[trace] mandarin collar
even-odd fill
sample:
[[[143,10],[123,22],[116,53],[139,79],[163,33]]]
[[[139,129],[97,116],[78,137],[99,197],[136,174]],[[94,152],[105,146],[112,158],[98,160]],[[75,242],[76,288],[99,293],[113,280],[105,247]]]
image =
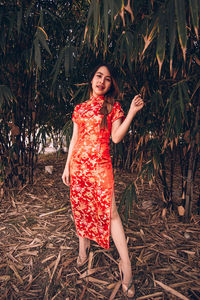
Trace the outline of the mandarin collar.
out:
[[[98,96],[96,97],[92,95],[90,99],[92,101],[102,102],[104,100],[104,96]]]

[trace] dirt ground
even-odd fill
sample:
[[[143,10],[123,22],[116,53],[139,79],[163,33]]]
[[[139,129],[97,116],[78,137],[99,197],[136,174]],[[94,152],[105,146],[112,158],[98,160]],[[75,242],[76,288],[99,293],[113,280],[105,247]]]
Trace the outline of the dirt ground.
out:
[[[76,263],[78,252],[78,243],[69,200],[69,189],[62,184],[61,177],[65,162],[65,156],[56,159],[55,153],[40,159],[36,172],[34,185],[25,185],[14,197],[14,190],[9,197],[0,201],[0,299],[18,299],[22,300],[33,299],[69,300],[80,299],[126,299],[122,292],[118,264],[118,254],[111,239],[111,248],[107,250],[100,248],[96,243],[92,242],[88,263],[81,268],[77,268]],[[162,198],[159,191],[154,186],[150,187],[146,184],[142,186],[138,185],[138,202],[135,206],[127,224],[124,223],[133,269],[136,293],[134,299],[140,300],[145,299],[200,299],[200,215],[192,214],[191,222],[187,224],[180,221],[176,213],[168,212],[165,219],[161,218],[162,208]],[[127,184],[133,180],[133,175],[123,171],[115,170],[115,183],[116,199],[118,203]],[[45,165],[54,165],[52,174],[45,172]]]

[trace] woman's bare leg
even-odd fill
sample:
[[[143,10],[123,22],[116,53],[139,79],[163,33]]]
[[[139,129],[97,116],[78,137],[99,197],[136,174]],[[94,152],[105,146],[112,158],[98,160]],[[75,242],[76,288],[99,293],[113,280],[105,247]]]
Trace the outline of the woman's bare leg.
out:
[[[79,237],[79,256],[81,259],[85,259],[87,256],[87,249],[90,245],[90,240],[86,238],[84,238],[80,236]]]
[[[121,260],[121,264],[123,273],[123,281],[125,284],[129,284],[132,278],[131,264],[128,252],[128,249],[124,231],[120,217],[117,210],[114,194],[113,195],[112,203],[111,218],[111,235],[119,254]]]

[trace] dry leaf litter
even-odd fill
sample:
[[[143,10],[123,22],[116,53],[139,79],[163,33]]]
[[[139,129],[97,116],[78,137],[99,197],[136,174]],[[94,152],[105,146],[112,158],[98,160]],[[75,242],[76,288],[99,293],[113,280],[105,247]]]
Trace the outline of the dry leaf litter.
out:
[[[62,182],[61,177],[66,157],[62,156],[57,160],[55,153],[40,158],[36,172],[34,184],[25,186],[15,194],[11,191],[8,197],[1,200],[0,213],[0,299],[18,299],[22,300],[35,299],[55,300],[62,299],[68,300],[83,299],[126,299],[122,292],[118,264],[118,254],[111,239],[111,248],[107,250],[100,248],[96,243],[92,242],[88,262],[82,268],[77,268],[76,263],[78,252],[78,241],[73,220],[69,197],[69,189]],[[160,192],[156,187],[145,184],[143,186],[137,183],[138,202],[135,206],[127,224],[124,221],[124,225],[134,273],[136,292],[134,299],[140,300],[147,299],[200,299],[200,215],[192,214],[191,222],[187,224],[181,221],[173,211],[169,212],[165,218],[161,217],[163,208]],[[117,203],[119,202],[126,185],[132,181],[134,176],[118,169],[115,173],[115,186]],[[200,182],[197,182],[194,190],[196,198]],[[51,172],[45,172],[45,166],[51,165]]]

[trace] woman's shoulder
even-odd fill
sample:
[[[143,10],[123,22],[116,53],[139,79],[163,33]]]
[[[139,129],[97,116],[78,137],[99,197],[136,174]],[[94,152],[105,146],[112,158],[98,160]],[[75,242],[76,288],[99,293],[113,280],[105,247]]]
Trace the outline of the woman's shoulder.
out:
[[[86,106],[89,101],[89,100],[89,99],[82,102],[75,105],[75,109],[77,110],[81,108]]]
[[[112,122],[118,119],[119,118],[124,118],[124,112],[122,107],[119,101],[115,101],[114,105],[112,110],[111,117]]]
[[[122,106],[120,102],[116,100],[116,101],[114,102],[113,109],[116,108],[114,109],[121,108],[122,110]]]
[[[79,121],[79,116],[85,112],[83,111],[85,111],[88,100],[85,101],[80,103],[79,103],[75,105],[74,110],[72,116],[72,121],[75,121],[77,124]]]

